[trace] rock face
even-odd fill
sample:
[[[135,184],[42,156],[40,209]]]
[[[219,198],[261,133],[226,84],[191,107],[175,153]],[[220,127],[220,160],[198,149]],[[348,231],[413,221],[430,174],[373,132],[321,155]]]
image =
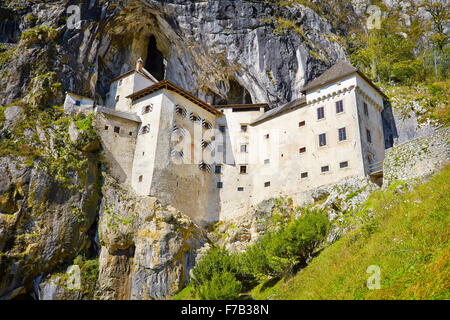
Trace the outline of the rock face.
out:
[[[96,190],[95,181],[89,178],[82,188],[67,189],[51,177],[35,166],[30,167],[24,166],[21,162],[8,157],[0,158],[0,271],[0,297],[7,295],[18,288],[23,287],[27,290],[31,290],[32,282],[37,276],[51,272],[62,262],[68,260],[81,250],[88,250],[92,245],[89,231],[96,218],[98,194]],[[96,177],[97,166],[91,162],[86,169],[91,177]],[[73,185],[82,185],[81,178],[75,173],[72,178]]]
[[[42,23],[57,30],[58,37],[53,42],[37,41],[28,49],[23,51],[10,62],[16,72],[10,74],[0,82],[0,86],[9,88],[0,94],[0,102],[6,104],[19,97],[29,84],[34,66],[29,65],[48,55],[43,64],[56,72],[65,90],[82,93],[93,97],[104,98],[110,79],[132,68],[140,55],[145,59],[149,68],[162,55],[166,62],[156,66],[165,70],[166,78],[212,103],[233,103],[242,102],[244,93],[248,91],[252,102],[264,102],[283,103],[296,98],[302,85],[338,60],[346,58],[343,48],[334,40],[332,25],[308,7],[300,5],[284,7],[269,2],[227,1],[172,1],[130,0],[126,1],[92,1],[81,7],[82,19],[79,29],[69,29],[60,18],[68,5],[63,1],[30,6],[15,14],[28,15],[34,19],[21,19],[20,29],[31,28]],[[153,36],[156,41],[156,48],[149,45]]]
[[[162,207],[156,199],[148,197],[139,197],[121,187],[112,178],[107,177],[103,190],[104,197],[101,204],[99,226],[99,239],[101,247],[98,297],[102,299],[161,299],[174,294],[186,284],[189,278],[189,272],[194,267],[195,259],[195,251],[206,242],[206,233],[193,223],[190,219],[171,207]]]

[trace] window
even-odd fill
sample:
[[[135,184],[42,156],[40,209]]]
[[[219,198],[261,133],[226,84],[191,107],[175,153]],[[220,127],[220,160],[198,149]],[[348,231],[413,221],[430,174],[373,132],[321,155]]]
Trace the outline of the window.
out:
[[[306,147],[302,147],[299,149],[299,153],[305,153],[306,151]]]
[[[370,130],[366,129],[367,141],[370,143],[372,143],[371,133]]]
[[[243,187],[239,187],[238,186],[237,191],[241,192],[245,190],[244,189]]]
[[[264,162],[264,164],[270,164],[270,159],[265,159]]]
[[[325,118],[324,109],[324,107],[321,107],[317,109],[317,119],[319,120]]]
[[[218,165],[216,165],[215,168],[215,174],[221,174],[222,172],[222,166]]]
[[[212,124],[204,120],[203,119],[202,126],[206,129],[210,129],[212,128]]]
[[[326,141],[326,134],[324,133],[322,134],[320,134],[319,137],[319,145],[320,147],[325,146],[326,146],[327,142]]]
[[[150,132],[150,125],[148,124],[146,125],[141,128],[139,133],[142,134],[146,134]]]
[[[247,167],[246,165],[242,165],[241,167],[240,165],[240,174],[247,174]]]
[[[270,137],[269,133],[268,135],[267,133],[264,137],[266,138],[264,139],[269,139]]]
[[[75,103],[76,106],[80,106],[81,105],[81,101],[80,100],[76,100]]]
[[[199,120],[200,119],[196,114],[192,113],[190,113],[190,115],[189,119],[193,122],[195,122]]]
[[[108,130],[109,128],[110,127],[106,125],[104,128],[104,130]]]
[[[367,103],[365,101],[363,104],[364,114],[367,116],[369,116],[368,107]]]
[[[241,125],[241,131],[243,132],[247,132],[248,129],[248,125]]]
[[[183,117],[186,117],[187,112],[186,111],[184,108],[179,105],[176,105],[175,112],[179,115]]]
[[[143,176],[141,176],[143,175],[139,176],[139,182],[142,182],[143,180]]]
[[[122,84],[123,82],[123,79],[120,79],[118,83],[119,88]]]
[[[224,126],[219,126],[219,130],[220,132],[225,133],[226,127]]]
[[[120,95],[118,95],[115,97],[115,101],[118,102],[120,98]]]
[[[146,155],[145,154],[145,152],[142,152],[142,156]]]
[[[133,133],[131,132],[129,132],[129,136],[132,136]]]
[[[114,127],[114,132],[116,133],[120,133],[120,127],[116,127],[118,126]]]
[[[339,141],[343,141],[347,140],[346,129],[345,127],[343,128],[338,129],[338,133]]]
[[[342,113],[344,111],[344,107],[342,99],[341,101],[337,101],[336,104],[336,113]]]
[[[322,173],[329,172],[329,166],[323,166],[322,168],[321,166],[321,171]]]
[[[270,180],[269,182],[265,182],[264,185],[264,187],[270,187],[271,183]]]
[[[223,188],[223,182],[217,182],[217,188],[219,189]]]
[[[348,161],[344,161],[346,162],[342,162],[339,164],[340,168],[347,168],[349,165]]]
[[[299,127],[302,127],[306,125],[306,121],[303,121],[299,122]]]
[[[308,172],[305,172],[301,173],[301,178],[304,179],[308,177]]]
[[[143,114],[145,114],[151,112],[153,109],[153,105],[148,105],[144,107],[143,106],[142,113]]]
[[[248,145],[244,144],[240,146],[240,151],[243,153],[247,153],[247,146]]]

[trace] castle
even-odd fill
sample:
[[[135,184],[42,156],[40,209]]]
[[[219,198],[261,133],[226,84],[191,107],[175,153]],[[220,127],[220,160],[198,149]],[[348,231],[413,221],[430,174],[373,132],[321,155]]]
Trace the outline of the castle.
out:
[[[286,195],[294,199],[302,192],[337,182],[351,176],[365,176],[375,180],[381,178],[386,143],[383,131],[382,113],[386,97],[383,92],[359,71],[342,60],[302,88],[302,97],[284,105],[272,108],[267,104],[211,105],[167,80],[158,81],[144,68],[141,58],[134,69],[113,79],[104,106],[97,106],[92,99],[67,93],[64,109],[70,111],[96,112],[96,125],[110,170],[120,181],[129,185],[139,194],[157,197],[164,204],[170,204],[200,223],[231,219],[249,211],[250,207],[275,196]]]

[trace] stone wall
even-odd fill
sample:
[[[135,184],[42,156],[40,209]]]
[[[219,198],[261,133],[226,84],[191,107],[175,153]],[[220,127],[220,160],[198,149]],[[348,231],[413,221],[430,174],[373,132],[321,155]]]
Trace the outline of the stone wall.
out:
[[[387,150],[384,162],[384,185],[388,186],[394,182],[400,180],[405,180],[423,177],[433,173],[449,162],[448,141],[449,140],[450,128],[440,128],[434,133],[427,136],[415,139],[399,145]]]

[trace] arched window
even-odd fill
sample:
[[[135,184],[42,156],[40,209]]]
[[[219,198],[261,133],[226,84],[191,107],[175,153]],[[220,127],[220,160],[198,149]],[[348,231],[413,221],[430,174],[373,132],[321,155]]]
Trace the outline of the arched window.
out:
[[[151,103],[150,105],[144,106],[142,109],[142,115],[150,112],[153,110],[153,106]]]

